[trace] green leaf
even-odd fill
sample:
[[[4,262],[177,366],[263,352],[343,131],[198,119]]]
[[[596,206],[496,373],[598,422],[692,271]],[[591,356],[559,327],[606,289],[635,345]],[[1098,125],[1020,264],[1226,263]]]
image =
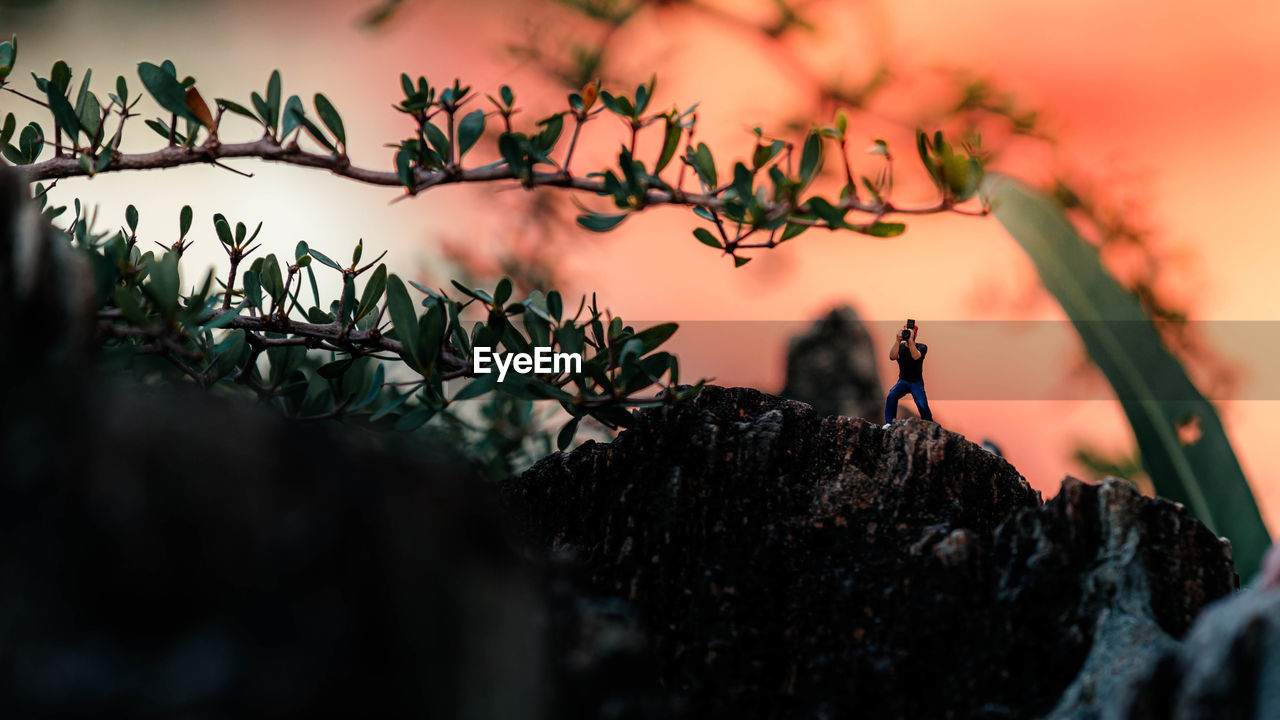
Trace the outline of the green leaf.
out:
[[[647,354],[663,344],[678,330],[678,323],[664,323],[649,328],[636,334],[633,339],[639,340],[642,348],[641,354]]]
[[[427,406],[429,407],[420,407],[401,417],[395,422],[395,430],[405,432],[415,430],[428,422],[436,414],[436,408]]]
[[[877,221],[866,228],[862,233],[867,235],[885,238],[899,236],[905,232],[906,226],[904,223],[896,222],[881,222]]]
[[[413,392],[407,392],[396,397],[373,413],[370,418],[370,422],[379,420],[403,405],[413,396]]]
[[[471,399],[488,393],[494,390],[497,383],[498,373],[492,371],[488,373],[480,376],[461,389],[452,399],[456,401]]]
[[[721,242],[710,231],[705,228],[699,227],[693,231],[694,236],[702,243],[714,248],[722,249]]]
[[[528,173],[529,169],[524,153],[521,148],[521,144],[516,133],[503,133],[498,140],[498,150],[514,175],[518,177],[523,177]]]
[[[401,184],[412,191],[414,186],[413,165],[413,153],[407,148],[402,146],[395,156],[395,161],[397,176]]]
[[[218,378],[225,377],[238,367],[247,349],[246,344],[246,332],[241,329],[236,329],[229,332],[225,338],[216,348],[217,353],[213,365],[214,374]]]
[[[28,164],[24,153],[21,148],[5,143],[0,143],[0,154],[10,162],[16,165]]]
[[[822,162],[822,140],[820,134],[816,131],[811,131],[806,138],[803,148],[800,166],[800,179],[803,186],[807,186],[812,180],[820,169]]]
[[[770,143],[758,145],[753,153],[752,159],[754,168],[758,169],[766,165],[779,153],[785,148],[785,143],[779,140],[775,140]]]
[[[942,170],[947,189],[954,198],[959,201],[964,201],[972,197],[976,192],[980,184],[983,171],[980,163],[963,155],[953,154],[944,161]]]
[[[458,126],[458,138],[459,160],[469,151],[483,134],[485,123],[485,113],[481,110],[476,110],[463,117]]]
[[[355,357],[349,357],[322,365],[316,371],[320,376],[329,379],[334,379],[340,377],[354,364]]]
[[[474,291],[455,279],[450,281],[455,288],[456,288],[466,296],[479,299],[479,296]]]
[[[424,132],[430,144],[442,158],[448,158],[450,145],[446,134],[438,127],[432,123],[428,122],[423,127]]]
[[[44,138],[43,133],[39,125],[33,122],[26,125],[20,135],[19,148],[25,163],[34,163],[42,153],[44,145]]]
[[[624,213],[613,215],[607,215],[592,213],[579,215],[576,219],[577,223],[584,228],[596,232],[605,232],[617,226],[627,218],[630,213]]]
[[[264,258],[259,272],[262,288],[274,302],[279,302],[283,297],[286,290],[279,262],[273,253]]]
[[[286,102],[283,110],[282,125],[280,136],[282,142],[286,138],[296,129],[301,126],[300,118],[304,116],[304,111],[302,103],[298,95],[291,95]]]
[[[46,93],[49,107],[57,125],[74,140],[80,131],[80,124],[79,119],[71,105],[63,93],[51,83],[47,86]]]
[[[148,62],[141,62],[138,66],[139,76],[144,86],[157,102],[166,110],[178,116],[196,122],[200,122],[186,106],[186,89],[177,79],[174,74],[161,67]]]
[[[273,130],[279,127],[279,119],[281,108],[281,76],[279,70],[274,70],[269,79],[267,91],[266,106],[268,123]]]
[[[332,152],[336,153],[337,149],[327,138],[321,129],[312,122],[306,116],[295,113],[295,118],[302,128],[318,143]]]
[[[242,286],[246,301],[250,306],[261,309],[263,300],[261,282],[259,273],[251,269],[243,273]]]
[[[215,231],[220,241],[226,245],[234,245],[234,240],[230,226],[226,218],[220,213],[213,215],[213,220],[215,227]]]
[[[341,266],[324,254],[314,249],[309,249],[307,253],[323,264],[334,269],[341,271],[344,269]]]
[[[152,119],[147,119],[143,122],[155,132],[163,138],[167,140],[170,136],[170,131],[168,126],[162,122]],[[175,133],[174,136],[181,142],[182,139],[180,134]]]
[[[436,360],[440,353],[446,321],[446,313],[440,301],[435,299],[424,315],[419,318],[419,334],[417,358],[424,370],[429,370]]]
[[[810,226],[804,224],[794,223],[788,223],[785,227],[781,236],[780,241],[785,241],[795,237],[809,229]]]
[[[385,264],[379,264],[368,281],[362,294],[356,318],[362,317],[375,309],[382,296],[387,284],[387,270]]]
[[[807,200],[808,209],[833,228],[840,228],[845,226],[844,217],[847,211],[833,205],[823,197],[816,196]]]
[[[1180,363],[1168,350],[1141,303],[1105,270],[1094,247],[1080,237],[1055,200],[1006,177],[994,177],[984,183],[997,219],[1030,256],[1045,286],[1058,300],[1083,340],[1086,351],[1110,382],[1134,431],[1144,467],[1159,495],[1184,505],[1214,532],[1230,539],[1237,570],[1245,580],[1256,574],[1271,540],[1244,475],[1214,407],[1195,386]],[[1200,438],[1184,445],[1177,429],[1189,416],[1199,419]]]
[[[176,311],[180,286],[178,264],[178,253],[170,251],[158,259],[154,259],[149,265],[148,281],[146,286],[147,294],[164,316],[170,316]]]
[[[223,313],[206,323],[200,326],[203,330],[212,330],[224,327],[237,317],[239,317],[240,313],[244,306],[243,303],[232,307],[228,312]]]
[[[568,449],[572,442],[578,426],[580,419],[575,417],[566,423],[559,432],[557,436],[557,446],[560,451],[564,451]]]
[[[11,40],[0,44],[0,82],[3,82],[11,72],[16,60],[16,36]]]
[[[257,124],[262,125],[264,121],[244,106],[228,99],[222,98],[217,98],[216,102],[219,106],[223,107],[232,112],[252,120]]]
[[[58,60],[54,64],[51,70],[49,81],[50,84],[54,85],[57,89],[65,94],[69,87],[72,74],[70,68],[66,62],[62,60]]]
[[[563,113],[558,113],[539,122],[538,125],[544,128],[534,139],[536,145],[544,151],[551,149],[557,141],[563,129]]]
[[[309,321],[318,324],[325,324],[332,323],[335,319],[333,315],[323,311],[318,307],[313,307],[307,310],[307,317]]]
[[[696,150],[692,154],[690,161],[699,177],[708,189],[716,189],[718,179],[716,169],[711,152],[705,143],[699,143]]]
[[[385,378],[385,365],[382,363],[378,363],[369,384],[365,397],[360,401],[349,408],[353,412],[361,410],[369,406],[380,396]]]
[[[552,290],[547,293],[546,301],[548,313],[554,321],[559,322],[563,312],[563,302],[561,294],[556,290]]]
[[[340,116],[336,109],[332,104],[323,94],[317,93],[314,99],[316,110],[321,120],[334,136],[342,147],[346,147],[345,129]]]
[[[117,285],[112,296],[115,303],[129,322],[135,325],[144,325],[147,321],[147,314],[137,294],[128,287],[123,285]]]
[[[917,148],[922,164],[930,174],[933,179],[938,182],[937,170],[934,165],[931,158],[931,150],[928,135],[921,129],[916,129]]]
[[[666,120],[666,128],[663,147],[659,158],[654,170],[655,175],[659,174],[670,162],[674,157],[683,133],[683,129],[678,122],[668,117]]]
[[[387,306],[396,333],[406,353],[414,364],[417,364],[417,350],[419,343],[419,321],[414,305],[402,280],[393,274],[388,277],[386,288]]]
[[[78,115],[84,106],[86,99],[89,94],[89,90],[92,73],[91,68],[85,71],[75,105]]]
[[[136,232],[137,227],[139,220],[139,216],[137,208],[131,204],[126,207],[126,222],[132,232]]]
[[[739,199],[747,201],[753,196],[753,174],[743,163],[739,162],[734,165],[734,173],[733,188]]]
[[[190,205],[184,205],[180,213],[180,239],[185,237],[188,233],[192,224],[193,218],[193,212]]]
[[[114,156],[113,151],[109,148],[102,148],[95,163],[94,172],[97,173],[104,171],[109,165]]]
[[[102,121],[101,108],[95,95],[88,93],[82,94],[82,98],[77,104],[77,113],[80,127],[89,143],[93,144],[97,140]]]
[[[496,286],[493,296],[496,304],[500,306],[506,303],[511,296],[513,288],[511,280],[507,277],[503,277]]]

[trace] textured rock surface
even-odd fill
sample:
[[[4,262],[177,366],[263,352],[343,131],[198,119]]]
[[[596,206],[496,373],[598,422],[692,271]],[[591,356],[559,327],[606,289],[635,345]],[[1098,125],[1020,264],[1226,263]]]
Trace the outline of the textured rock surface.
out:
[[[1106,720],[1260,720],[1280,717],[1280,592],[1273,588],[1254,588],[1213,604],[1198,619],[1182,644],[1166,649],[1139,671],[1131,692],[1102,716]]]
[[[838,415],[863,418],[874,421],[883,417],[885,393],[878,376],[876,358],[878,352],[872,339],[857,313],[852,307],[845,305],[833,309],[817,321],[806,331],[790,340],[787,356],[785,384],[779,395],[810,404],[819,416]],[[899,408],[899,418],[914,415],[904,407]],[[887,353],[888,339],[882,351]]]
[[[1143,497],[1127,482],[1112,479],[1096,487],[1068,479],[1059,495],[1037,514],[1020,513],[999,529],[996,542],[1002,554],[995,559],[1007,572],[1000,582],[1017,591],[1006,594],[1010,611],[1017,613],[1019,604],[1039,605],[1043,596],[1069,597],[1067,624],[1091,635],[1081,644],[1075,634],[1044,637],[1044,652],[1074,658],[1088,652],[1083,667],[1050,715],[1054,718],[1095,718],[1112,705],[1133,679],[1134,673],[1159,654],[1177,646],[1174,637],[1183,635],[1202,607],[1235,587],[1228,544],[1216,538],[1200,523],[1168,503]]]
[[[1153,639],[1182,634],[1202,604],[1229,592],[1235,583],[1228,547],[1169,503],[1143,498],[1120,480],[1093,487],[1069,479],[1060,495],[1046,505],[1007,462],[934,424],[912,419],[884,432],[870,422],[840,417],[819,418],[811,407],[749,390],[710,388],[688,406],[644,412],[636,426],[608,445],[587,443],[572,453],[552,455],[503,487],[507,504],[521,512],[525,539],[542,549],[574,550],[583,566],[581,593],[624,601],[648,637],[662,686],[696,715],[770,717],[1031,717],[1049,713],[1085,665],[1098,628],[1114,629],[1108,618],[1141,624]]]

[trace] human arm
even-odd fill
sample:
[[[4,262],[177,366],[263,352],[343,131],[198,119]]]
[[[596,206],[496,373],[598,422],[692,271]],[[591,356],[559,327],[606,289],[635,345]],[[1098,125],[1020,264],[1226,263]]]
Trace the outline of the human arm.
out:
[[[905,324],[895,335],[894,341],[890,353],[889,357],[891,361],[897,361],[900,353],[901,345],[903,341],[903,331],[911,330]]]
[[[911,333],[908,337],[907,342],[909,351],[913,360],[918,360],[923,357],[923,353],[917,346],[914,333]]]

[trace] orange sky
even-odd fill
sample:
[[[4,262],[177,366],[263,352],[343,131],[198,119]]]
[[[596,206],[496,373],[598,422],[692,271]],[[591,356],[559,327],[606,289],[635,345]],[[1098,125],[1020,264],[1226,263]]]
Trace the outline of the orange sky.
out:
[[[1066,151],[1053,158],[1030,144],[1011,147],[1007,167],[1035,176],[1049,160],[1084,169],[1137,200],[1165,248],[1189,258],[1174,289],[1193,298],[1194,318],[1205,320],[1277,320],[1271,274],[1280,264],[1273,207],[1280,148],[1271,135],[1280,124],[1280,6],[1262,2],[1237,3],[1230,12],[1198,2],[972,0],[923,2],[841,3],[817,39],[803,42],[802,51],[825,70],[863,78],[880,55],[892,57],[909,96],[928,102],[937,67],[967,67],[991,75],[1028,105],[1042,109]],[[0,30],[21,34],[20,74],[64,56],[77,69],[92,64],[99,85],[120,72],[135,80],[134,62],[171,57],[182,72],[197,75],[204,96],[245,97],[279,66],[287,93],[324,91],[343,112],[357,164],[391,167],[385,143],[405,132],[403,121],[391,108],[402,69],[443,81],[459,75],[486,92],[505,82],[532,99],[549,87],[536,71],[505,58],[494,44],[518,29],[522,13],[497,0],[451,3],[422,0],[408,9],[394,28],[371,34],[357,30],[352,20],[367,3],[293,1],[207,4],[62,1],[76,22],[51,25],[35,13],[17,13]],[[617,233],[583,238],[570,266],[577,290],[596,290],[613,310],[634,320],[806,320],[837,303],[853,302],[867,318],[894,322],[911,315],[927,329],[952,320],[1061,320],[1061,310],[1034,283],[1031,265],[994,220],[947,217],[915,219],[906,235],[893,241],[813,232],[739,270],[690,238],[691,215],[666,208],[631,219]],[[353,186],[315,171],[256,166],[254,181],[204,167],[61,183],[54,196],[64,203],[76,195],[99,202],[105,217],[120,217],[127,201],[141,207],[144,232],[171,233],[179,204],[190,201],[200,218],[219,210],[233,219],[264,220],[271,251],[288,253],[298,239],[335,253],[364,236],[367,248],[387,248],[394,269],[432,268],[431,249],[443,234],[486,243],[508,226],[490,208],[493,189],[439,189],[411,202],[387,206],[393,190]],[[701,102],[699,137],[733,155],[750,147],[746,127],[778,119],[778,108],[802,99],[805,89],[741,34],[681,12],[639,21],[618,38],[629,45],[622,69],[640,75],[658,69],[660,104]],[[1069,452],[1081,438],[1118,451],[1133,443],[1125,420],[1113,401],[948,401],[936,400],[937,419],[972,438],[994,437],[1033,484],[1050,495],[1071,464]],[[736,344],[676,336],[688,375],[715,375],[719,382],[777,388],[781,377],[783,334],[759,325]],[[1218,405],[1271,528],[1280,528],[1280,453],[1274,447],[1276,401],[1240,399]],[[909,151],[910,129],[870,121],[856,125],[859,141],[883,137]],[[190,265],[222,263],[208,228],[199,223]],[[921,184],[903,179],[900,199],[929,199]],[[138,126],[132,147],[149,148],[154,137]],[[1076,353],[1045,372],[1064,374],[1079,360]],[[587,148],[603,161],[612,139]],[[6,97],[0,108],[35,116]],[[930,359],[942,364],[947,352],[935,345]],[[882,112],[892,117],[901,109],[889,98]]]

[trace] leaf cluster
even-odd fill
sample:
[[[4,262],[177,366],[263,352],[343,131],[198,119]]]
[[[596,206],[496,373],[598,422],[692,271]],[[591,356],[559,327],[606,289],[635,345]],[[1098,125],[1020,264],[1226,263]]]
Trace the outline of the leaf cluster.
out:
[[[285,95],[280,71],[272,72],[263,91],[253,91],[245,102],[218,97],[212,112],[191,76],[180,77],[172,61],[138,63],[138,75],[147,93],[167,114],[144,122],[168,142],[169,152],[123,158],[116,152],[123,129],[140,97],[130,102],[126,79],[120,76],[105,106],[90,89],[92,71],[86,71],[72,102],[71,68],[59,60],[46,78],[32,75],[54,120],[54,159],[38,162],[48,134],[34,121],[17,134],[17,120],[9,113],[0,129],[0,148],[12,163],[33,166],[37,179],[199,162],[220,164],[223,157],[252,157],[324,168],[362,181],[401,186],[407,197],[446,183],[515,180],[529,188],[551,186],[594,192],[613,206],[607,210],[583,209],[576,223],[592,232],[614,229],[634,213],[656,204],[686,205],[708,224],[693,231],[695,239],[730,256],[738,267],[751,260],[746,251],[774,247],[815,227],[887,238],[903,233],[906,224],[885,219],[890,215],[956,212],[987,214],[985,202],[973,211],[958,206],[977,198],[986,160],[977,138],[953,147],[940,133],[916,135],[921,164],[939,192],[935,203],[921,207],[901,207],[893,201],[893,157],[884,141],[877,139],[868,152],[871,171],[856,174],[848,152],[846,116],[838,112],[832,125],[812,127],[799,144],[753,129],[754,143],[745,157],[724,168],[706,142],[695,142],[697,106],[656,108],[656,78],[627,94],[610,91],[593,82],[568,95],[565,107],[522,128],[514,121],[520,110],[514,90],[504,85],[479,108],[480,95],[458,80],[436,87],[425,76],[400,75],[400,98],[394,107],[412,121],[411,135],[391,144],[393,172],[355,168],[347,156],[348,130],[336,106],[322,93],[313,94],[312,116],[299,95]],[[570,169],[582,128],[606,115],[622,122],[626,135],[615,164],[578,177]],[[229,145],[218,138],[227,112],[254,123],[263,133],[256,143]],[[842,181],[835,195],[815,191],[825,170],[839,167]],[[642,133],[660,133],[654,155],[642,157],[637,148]],[[0,47],[0,61],[13,62],[17,39]],[[112,138],[103,129],[113,111],[120,119]],[[304,136],[322,150],[318,153],[300,147]],[[481,146],[489,161],[468,162]]]
[[[444,423],[459,423],[458,403],[497,394],[516,400],[557,404],[569,417],[559,435],[559,446],[568,447],[581,421],[590,418],[611,428],[630,425],[632,408],[655,406],[691,397],[702,385],[680,386],[678,359],[659,349],[677,329],[673,322],[638,330],[601,308],[593,295],[570,309],[556,290],[515,297],[511,280],[504,278],[491,288],[477,288],[454,282],[449,289],[432,288],[389,272],[381,256],[367,260],[361,240],[344,264],[301,241],[290,258],[269,254],[251,259],[261,230],[214,214],[212,228],[232,267],[224,282],[211,272],[192,285],[184,284],[180,259],[190,243],[193,214],[189,206],[180,211],[176,240],[145,251],[137,240],[139,213],[130,205],[120,231],[95,234],[78,201],[65,233],[90,261],[97,291],[99,325],[107,353],[125,364],[141,358],[159,359],[203,387],[252,394],[286,414],[301,419],[340,418],[372,429],[410,431],[439,418]],[[477,346],[503,353],[533,353],[536,347],[583,355],[581,370],[571,366],[552,373],[520,372],[514,366],[500,383],[497,372],[478,373],[474,359]],[[321,294],[317,271],[337,276],[341,290],[331,297]],[[67,209],[44,207],[46,217],[57,217]]]

